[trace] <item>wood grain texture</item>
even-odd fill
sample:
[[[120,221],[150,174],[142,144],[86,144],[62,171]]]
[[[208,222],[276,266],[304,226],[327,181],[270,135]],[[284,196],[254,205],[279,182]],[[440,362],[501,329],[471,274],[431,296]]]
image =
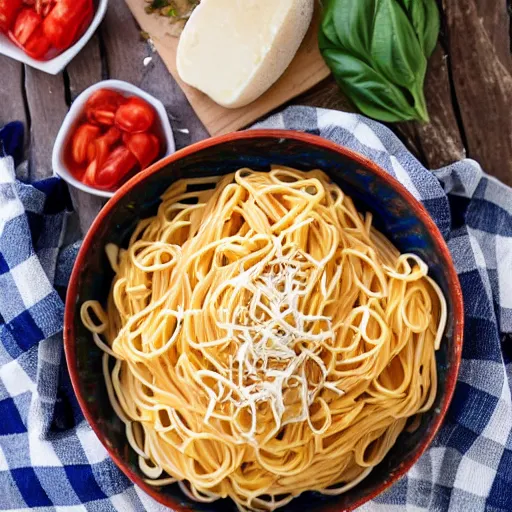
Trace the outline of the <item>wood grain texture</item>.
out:
[[[510,23],[505,0],[498,1],[468,0],[444,0],[444,10],[448,35],[448,47],[454,88],[463,126],[468,156],[477,160],[482,166],[484,170],[506,183],[512,186],[512,59],[510,53]]]
[[[291,101],[289,105],[297,104],[322,108],[326,108],[348,112],[357,112],[357,109],[345,95],[341,91],[334,79],[332,75],[331,75],[313,88]]]
[[[29,117],[25,105],[24,69],[23,64],[0,54],[0,127],[12,121],[21,121],[24,125],[25,129],[24,148],[24,156],[27,157],[29,146]],[[29,179],[29,170],[27,164],[18,168],[19,177],[24,180]]]
[[[54,141],[68,109],[65,99],[65,86],[63,76],[59,75],[53,76],[26,66],[25,71],[25,86],[28,107],[30,112],[30,147],[29,172],[31,180],[42,179],[52,175],[52,167],[51,160]]]
[[[425,84],[425,93],[430,120],[428,123],[409,122],[396,124],[393,128],[396,132],[427,168],[434,169],[447,165],[464,157],[466,153],[459,128],[456,114],[454,108],[451,90],[447,56],[439,43],[430,59]]]
[[[77,96],[87,88],[101,80],[106,73],[103,69],[102,64],[102,59],[100,47],[100,40],[98,34],[95,34],[80,53],[73,59],[66,69],[69,81],[69,90],[71,102],[75,100]]]
[[[5,56],[0,55],[0,114],[0,126],[6,123],[16,120],[22,121],[26,124],[27,119],[24,102],[23,64],[16,61]]]
[[[317,40],[318,12],[300,48],[291,64],[281,77],[266,93],[246,107],[234,109],[227,109],[218,105],[202,93],[181,81],[176,68],[176,52],[178,39],[169,35],[161,19],[155,16],[148,16],[144,10],[144,3],[139,0],[125,0],[141,26],[151,37],[159,53],[169,70],[184,92],[197,115],[211,135],[223,134],[243,128],[317,84],[329,75],[329,71],[320,55]]]

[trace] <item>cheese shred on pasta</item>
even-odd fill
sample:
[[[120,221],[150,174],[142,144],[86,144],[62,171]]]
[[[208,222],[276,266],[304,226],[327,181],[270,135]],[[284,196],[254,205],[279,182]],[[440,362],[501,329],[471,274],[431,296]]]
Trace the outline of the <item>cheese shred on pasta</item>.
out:
[[[392,447],[400,433],[433,405],[437,390],[436,353],[446,324],[446,302],[437,284],[428,275],[428,266],[415,254],[400,254],[390,241],[373,227],[371,213],[359,214],[350,198],[321,171],[303,172],[276,166],[268,173],[243,169],[223,177],[179,180],[165,192],[156,216],[140,221],[125,249],[107,245],[107,255],[115,273],[105,310],[98,301],[87,301],[81,307],[81,319],[104,354],[103,369],[109,397],[116,414],[125,423],[128,442],[139,456],[139,464],[149,483],[159,486],[178,482],[186,496],[204,502],[230,497],[241,510],[275,510],[308,489],[330,495],[343,493],[365,478]]]

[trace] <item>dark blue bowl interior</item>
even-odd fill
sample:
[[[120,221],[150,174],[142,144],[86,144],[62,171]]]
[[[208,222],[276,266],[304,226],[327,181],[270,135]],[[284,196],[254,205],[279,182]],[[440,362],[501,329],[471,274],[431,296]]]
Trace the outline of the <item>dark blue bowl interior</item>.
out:
[[[164,167],[127,192],[102,222],[89,249],[79,276],[74,325],[76,336],[76,367],[79,383],[79,390],[91,415],[110,447],[134,473],[144,477],[138,468],[136,455],[127,445],[123,425],[114,413],[109,402],[101,371],[101,352],[92,341],[91,335],[80,322],[79,307],[85,300],[96,299],[105,302],[113,275],[104,252],[106,243],[125,245],[138,220],[155,214],[160,201],[159,197],[174,181],[184,177],[226,174],[245,166],[260,171],[268,171],[270,164],[280,164],[304,170],[321,168],[355,200],[359,209],[373,212],[377,227],[390,237],[402,252],[414,252],[423,258],[429,266],[431,275],[442,288],[449,302],[448,328],[437,357],[439,385],[435,404],[430,411],[422,416],[419,428],[414,433],[403,433],[385,459],[365,480],[342,496],[328,497],[313,493],[307,493],[292,501],[283,511],[307,510],[311,511],[342,510],[372,494],[414,457],[431,430],[447,399],[445,386],[447,373],[456,361],[456,349],[453,335],[454,319],[449,287],[450,280],[448,269],[450,264],[439,250],[434,236],[414,212],[414,208],[384,179],[365,166],[333,150],[292,139],[272,137],[260,137],[249,139],[236,139],[201,149]],[[159,489],[161,494],[172,498],[176,503],[194,510],[222,512],[237,510],[227,499],[206,505],[193,502],[183,495],[176,484]]]

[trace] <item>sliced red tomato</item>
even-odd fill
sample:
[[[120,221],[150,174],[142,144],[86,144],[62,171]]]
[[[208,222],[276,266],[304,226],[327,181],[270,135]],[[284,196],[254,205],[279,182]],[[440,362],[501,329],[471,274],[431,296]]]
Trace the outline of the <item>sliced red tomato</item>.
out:
[[[0,0],[0,32],[7,32],[12,26],[16,18],[16,16],[22,5],[22,0]]]
[[[93,158],[95,159],[99,169],[104,164],[112,150],[114,146],[121,138],[121,132],[115,127],[111,127],[107,132],[96,140],[95,145],[95,149]]]
[[[37,60],[43,60],[48,58],[50,54],[51,46],[50,42],[44,34],[42,28],[41,24],[32,34],[28,41],[22,46],[20,45],[27,55]]]
[[[28,41],[42,22],[43,21],[42,17],[30,8],[25,8],[21,10],[16,18],[12,31],[12,35],[17,42],[23,47]]]
[[[44,34],[42,28],[43,18],[32,9],[26,8],[20,11],[9,34],[14,43],[24,50],[27,55],[37,60],[41,60],[47,57],[51,47],[51,44]]]
[[[128,101],[119,107],[115,116],[115,124],[122,130],[131,133],[139,133],[144,132],[150,129],[155,119],[155,113],[153,107],[139,97],[130,97]]]
[[[107,190],[111,190],[118,186],[127,175],[137,166],[138,162],[135,156],[124,146],[120,146],[114,149],[104,164],[97,170],[95,178],[95,187]]]
[[[100,134],[100,127],[87,123],[80,126],[75,133],[72,140],[72,157],[76,164],[83,164],[95,157],[90,158],[91,152],[91,148],[93,148],[96,140]]]
[[[111,152],[111,148],[107,143],[105,139],[98,139],[95,144],[95,154],[94,159],[96,162],[99,169],[107,161],[108,157]]]
[[[86,103],[85,110],[88,119],[91,123],[109,126],[114,125],[115,118],[115,114],[120,105],[126,101],[126,98],[117,92],[112,90],[104,89],[100,89],[92,94]]]
[[[146,133],[130,134],[126,133],[123,137],[123,141],[126,146],[136,157],[142,169],[147,167],[157,159],[160,149],[160,143],[157,137],[150,133]]]
[[[68,48],[80,37],[92,20],[94,10],[92,0],[59,0],[44,19],[43,28],[45,34],[55,48],[62,51]]]
[[[117,142],[121,140],[121,138],[122,134],[120,130],[114,126],[113,125],[101,138],[105,140],[107,144],[111,147]]]
[[[82,178],[82,182],[87,185],[93,187],[97,186],[95,181],[97,169],[97,164],[96,160],[93,160],[88,166]]]

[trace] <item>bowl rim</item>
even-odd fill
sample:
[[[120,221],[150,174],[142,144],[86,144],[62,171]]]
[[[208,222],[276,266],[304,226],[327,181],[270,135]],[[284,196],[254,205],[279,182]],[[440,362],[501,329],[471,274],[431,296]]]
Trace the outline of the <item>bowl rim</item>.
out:
[[[187,506],[181,505],[172,497],[164,496],[132,471],[121,458],[117,456],[109,446],[94,417],[89,411],[87,403],[81,395],[79,389],[79,379],[76,364],[74,313],[77,301],[78,283],[82,266],[100,225],[126,193],[141,183],[147,177],[159,171],[169,164],[202,150],[236,140],[265,138],[276,139],[290,139],[306,143],[338,153],[368,168],[382,179],[407,201],[414,212],[423,223],[433,238],[439,252],[446,262],[449,281],[449,294],[452,302],[454,324],[453,328],[454,360],[447,374],[444,403],[428,434],[422,441],[416,452],[408,459],[400,463],[398,469],[394,472],[372,492],[359,499],[344,510],[353,510],[374,498],[404,476],[430,445],[442,425],[453,396],[461,362],[464,318],[462,293],[459,280],[448,247],[437,226],[423,205],[396,179],[371,160],[352,150],[316,135],[291,130],[269,129],[256,129],[231,133],[207,139],[188,146],[162,159],[136,175],[119,189],[99,213],[85,236],[72,271],[66,297],[64,320],[64,346],[67,364],[73,388],[81,409],[86,419],[114,462],[125,475],[154,499],[177,512],[194,512]],[[340,508],[334,503],[325,503],[325,512],[340,512]]]

